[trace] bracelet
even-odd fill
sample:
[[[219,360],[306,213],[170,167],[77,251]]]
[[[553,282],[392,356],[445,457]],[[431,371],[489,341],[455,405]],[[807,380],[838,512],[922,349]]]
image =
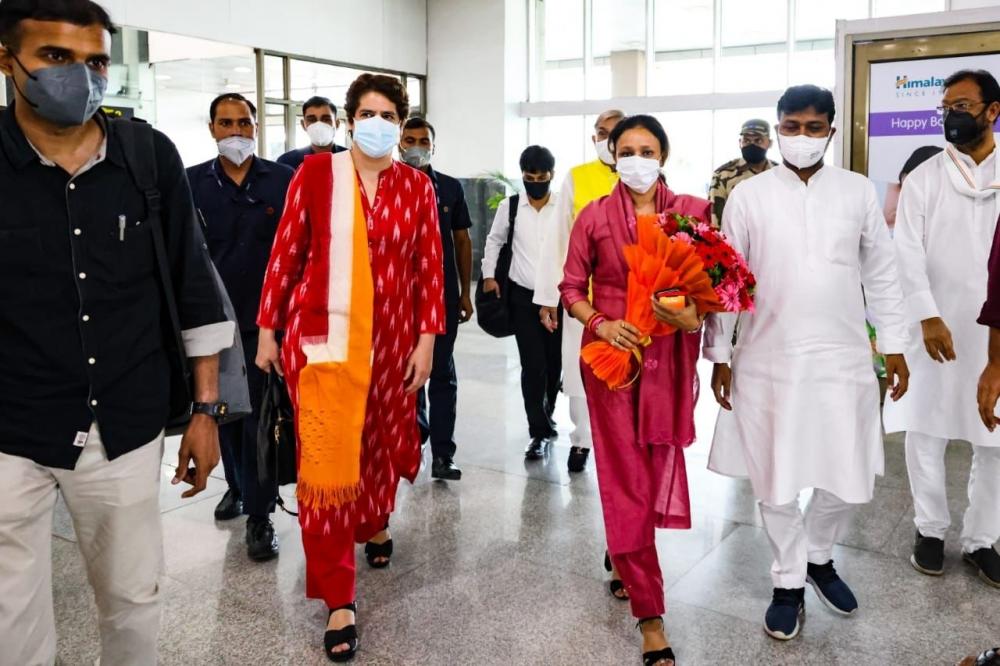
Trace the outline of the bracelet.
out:
[[[608,321],[607,317],[603,313],[595,312],[588,320],[585,327],[594,335],[599,337],[597,331],[600,325]]]

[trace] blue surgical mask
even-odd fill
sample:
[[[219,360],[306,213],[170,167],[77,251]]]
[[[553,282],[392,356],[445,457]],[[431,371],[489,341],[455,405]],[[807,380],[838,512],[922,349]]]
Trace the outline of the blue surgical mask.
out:
[[[373,117],[355,121],[352,139],[366,155],[377,160],[390,154],[395,146],[399,143],[401,130],[399,125],[386,120],[378,115]]]
[[[95,72],[85,64],[79,63],[41,68],[29,73],[15,56],[15,61],[29,77],[22,92],[22,96],[38,115],[54,124],[65,127],[82,125],[88,121],[102,105],[108,82],[107,78]]]

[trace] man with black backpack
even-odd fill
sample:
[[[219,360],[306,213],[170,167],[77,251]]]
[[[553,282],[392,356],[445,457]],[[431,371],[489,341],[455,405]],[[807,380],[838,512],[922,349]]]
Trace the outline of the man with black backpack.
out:
[[[159,501],[164,429],[171,406],[171,327],[163,314],[165,286],[159,280],[154,240],[162,232],[183,340],[193,377],[195,409],[183,438],[173,483],[192,484],[184,498],[201,492],[220,457],[216,419],[226,411],[218,400],[218,352],[233,345],[235,329],[226,319],[204,252],[188,184],[177,150],[166,137],[141,124],[109,120],[98,110],[106,88],[113,28],[108,13],[90,0],[1,0],[0,5],[0,71],[14,82],[14,102],[0,120],[0,195],[5,206],[0,225],[0,543],[0,666],[54,663],[56,655],[50,547],[53,508],[60,490],[71,515],[97,604],[103,666],[156,664],[161,603],[160,582],[163,564]],[[139,189],[139,178],[127,165],[155,158],[156,191]],[[144,132],[154,150],[137,152],[133,143]]]

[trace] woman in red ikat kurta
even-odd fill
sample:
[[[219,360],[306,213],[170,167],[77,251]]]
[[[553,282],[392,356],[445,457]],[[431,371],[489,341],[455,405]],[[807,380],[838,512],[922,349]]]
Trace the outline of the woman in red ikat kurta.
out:
[[[384,155],[372,156],[398,143],[399,129],[408,109],[405,89],[392,77],[363,75],[351,86],[345,106],[355,141],[350,153],[308,156],[292,181],[264,285],[259,318],[262,329],[258,365],[283,369],[301,423],[299,378],[308,360],[303,350],[318,331],[325,334],[327,292],[336,288],[335,236],[337,207],[334,194],[348,155],[357,171],[357,186],[351,188],[366,225],[373,305],[369,315],[371,372],[360,451],[360,476],[355,499],[328,506],[304,503],[300,488],[300,521],[306,560],[306,596],[324,600],[331,611],[326,638],[326,653],[335,662],[349,659],[358,647],[354,624],[355,575],[354,544],[388,536],[385,531],[400,477],[413,481],[420,464],[421,454],[415,407],[415,390],[425,382],[430,372],[434,335],[444,333],[443,270],[436,201],[432,183],[425,174],[391,159],[391,147]],[[274,338],[274,330],[285,331],[280,356]],[[300,430],[300,473],[302,466],[302,434]],[[355,282],[366,265],[354,270]]]

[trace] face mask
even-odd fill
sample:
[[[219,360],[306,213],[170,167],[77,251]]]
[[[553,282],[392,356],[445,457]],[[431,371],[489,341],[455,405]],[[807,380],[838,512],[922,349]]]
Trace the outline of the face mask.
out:
[[[742,158],[749,164],[760,164],[766,159],[767,151],[765,148],[754,144],[750,144],[741,148]]]
[[[402,160],[407,164],[415,168],[422,169],[431,163],[431,154],[430,150],[417,146],[413,146],[402,151],[401,156]]]
[[[608,149],[608,141],[606,138],[605,140],[599,141],[595,143],[595,147],[599,160],[609,166],[614,165],[615,162],[614,157]]]
[[[400,126],[377,116],[355,121],[355,127],[353,131],[353,140],[367,156],[377,159],[389,155],[400,140]]]
[[[325,147],[333,144],[336,131],[334,127],[324,122],[315,122],[306,128],[312,146]]]
[[[811,137],[803,135],[785,136],[778,134],[779,149],[782,156],[787,162],[799,169],[805,169],[816,165],[823,157],[831,137]]]
[[[656,182],[660,175],[660,164],[658,160],[635,156],[631,156],[618,159],[616,169],[622,182],[630,189],[639,194],[647,193]]]
[[[522,180],[525,192],[531,199],[538,200],[544,199],[550,190],[551,181],[537,182],[531,182],[526,180]]]
[[[55,66],[39,69],[33,73],[27,71],[15,56],[15,61],[29,77],[22,92],[25,101],[43,118],[57,125],[66,127],[82,125],[90,119],[102,105],[108,81],[106,77],[99,75],[82,63]]]
[[[253,139],[240,136],[233,136],[218,141],[218,146],[219,154],[237,166],[241,166],[248,158],[254,154],[257,142]]]
[[[985,113],[985,109],[978,117],[968,113],[948,112],[944,121],[944,127],[945,137],[948,142],[960,146],[975,143],[983,133],[985,128],[980,125],[979,118]]]

